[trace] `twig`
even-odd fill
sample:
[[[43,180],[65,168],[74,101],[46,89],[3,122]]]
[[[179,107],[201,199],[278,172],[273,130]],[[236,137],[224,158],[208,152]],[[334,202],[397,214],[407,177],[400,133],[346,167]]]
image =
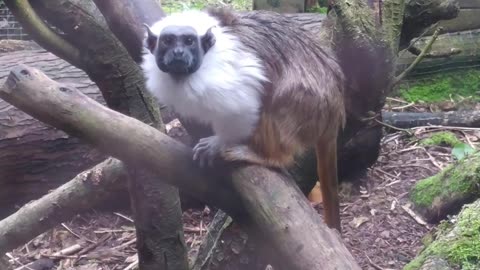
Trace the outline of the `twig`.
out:
[[[72,231],[70,228],[63,223],[61,223],[62,228],[63,227],[69,232],[76,237],[80,239],[81,239],[81,236]]]
[[[385,269],[381,267],[373,262],[367,254],[365,252],[365,255],[367,258],[369,262],[372,266],[373,267],[378,270],[383,270]]]
[[[461,130],[460,132],[463,134],[468,144],[473,148],[475,148],[475,147],[468,137],[468,135],[465,131]]]
[[[426,222],[412,210],[407,206],[409,205],[401,205],[402,209],[406,212],[418,223],[424,226],[428,227],[428,226],[427,222]]]
[[[123,248],[132,244],[136,242],[137,239],[135,238],[118,246],[111,248],[114,250],[122,249]]]
[[[443,167],[435,161],[434,157],[428,152],[425,148],[421,147],[424,151],[429,157],[429,159],[432,163],[435,166],[441,170],[443,170]]]
[[[65,228],[66,230],[79,239],[84,239],[89,242],[91,243],[95,243],[95,241],[90,240],[84,237],[82,237],[71,230],[68,226],[63,223],[61,223],[61,226]]]
[[[394,181],[385,185],[385,187],[389,187],[400,182],[401,182],[401,180],[398,180]]]
[[[405,132],[409,134],[410,135],[412,135],[411,131],[407,129],[399,128],[383,122],[376,119],[374,119],[376,122],[389,128],[396,130]]]
[[[416,104],[413,102],[410,103],[402,106],[394,107],[390,108],[393,110],[398,110],[405,109],[409,107],[413,106]]]
[[[116,212],[114,212],[114,214],[125,219],[125,220],[129,221],[133,223],[134,221],[134,220],[120,213]]]
[[[188,227],[184,227],[184,232],[201,232],[199,233],[206,231],[206,228],[196,228]]]
[[[22,269],[35,270],[31,268],[30,268],[27,263],[27,265],[26,265],[21,262],[10,253],[6,253],[6,256],[12,260],[12,261],[17,263],[21,265],[21,269]]]
[[[404,50],[403,51],[401,56],[407,51],[409,51],[415,44],[416,43],[422,38],[429,32],[433,29],[437,27],[439,23],[440,22],[436,22],[436,23],[427,28],[420,36],[410,42],[409,46]]]
[[[53,254],[53,256],[71,255],[81,250],[82,248],[83,247],[79,244],[75,244],[71,246],[61,250]]]
[[[408,102],[400,99],[390,97],[386,97],[387,100],[390,100],[395,101],[401,103],[408,104]]]
[[[441,28],[437,28],[433,34],[430,40],[427,44],[422,51],[411,64],[410,66],[406,68],[403,72],[394,79],[392,83],[392,87],[398,84],[402,79],[406,77],[406,76],[416,65],[422,61],[425,56],[430,50],[433,44],[438,37],[438,36],[440,32]]]
[[[111,230],[107,229],[94,231],[95,234],[113,233],[115,233],[129,232],[133,232],[136,230],[133,228],[129,229],[113,229]]]
[[[136,260],[129,265],[125,268],[123,269],[126,270],[131,270],[137,267],[138,265],[138,259]]]

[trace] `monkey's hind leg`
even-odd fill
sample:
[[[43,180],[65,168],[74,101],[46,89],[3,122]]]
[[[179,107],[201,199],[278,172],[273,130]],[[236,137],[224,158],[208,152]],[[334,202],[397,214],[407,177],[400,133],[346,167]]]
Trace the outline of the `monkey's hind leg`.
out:
[[[237,145],[230,147],[222,152],[222,156],[225,160],[230,161],[241,161],[245,162],[262,166],[269,166],[268,162],[266,160],[250,149],[250,147],[246,145]]]
[[[323,203],[325,223],[331,228],[335,228],[341,233],[340,211],[339,206],[338,187],[337,164],[337,146],[336,139],[328,141],[324,140],[319,141],[316,147],[317,163],[317,169],[322,197]]]

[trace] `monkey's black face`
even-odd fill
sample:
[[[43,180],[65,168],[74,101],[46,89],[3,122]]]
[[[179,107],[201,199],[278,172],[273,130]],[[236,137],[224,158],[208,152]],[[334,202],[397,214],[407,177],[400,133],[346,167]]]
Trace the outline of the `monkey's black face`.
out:
[[[205,54],[213,45],[215,40],[211,31],[209,30],[203,37],[199,37],[195,29],[189,26],[166,26],[157,38],[150,30],[148,31],[147,46],[155,57],[157,65],[163,72],[169,73],[175,76],[189,75],[198,70],[202,63]]]

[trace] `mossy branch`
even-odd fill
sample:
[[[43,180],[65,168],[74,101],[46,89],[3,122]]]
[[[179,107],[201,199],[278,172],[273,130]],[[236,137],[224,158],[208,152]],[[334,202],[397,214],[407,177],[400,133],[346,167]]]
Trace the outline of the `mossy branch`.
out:
[[[353,40],[358,45],[363,47],[378,42],[377,28],[375,26],[375,18],[373,12],[368,7],[366,1],[354,1],[338,0],[333,2],[332,8],[337,19],[336,21],[343,30],[342,32],[345,38]]]
[[[393,80],[392,85],[393,86],[397,85],[400,81],[404,79],[411,70],[424,59],[431,49],[434,43],[438,37],[441,30],[441,28],[437,28],[433,34],[430,40],[418,56],[411,64],[411,65],[407,68],[399,75]]]
[[[30,4],[28,0],[5,0],[4,2],[25,30],[44,48],[56,54],[73,65],[77,66],[81,63],[80,58],[80,51],[49,28],[37,14]]]
[[[390,45],[393,55],[396,55],[397,50],[398,51],[404,18],[405,6],[405,0],[385,0],[383,3],[383,10],[384,14],[382,19],[384,27],[385,34]]]

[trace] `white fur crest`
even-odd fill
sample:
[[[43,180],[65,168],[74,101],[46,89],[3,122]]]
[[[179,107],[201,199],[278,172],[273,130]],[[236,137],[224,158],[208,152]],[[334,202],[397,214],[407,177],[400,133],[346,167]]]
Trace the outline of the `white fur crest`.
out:
[[[147,89],[152,92],[159,102],[172,107],[178,113],[185,117],[190,117],[207,124],[211,124],[215,132],[224,143],[230,142],[234,143],[246,138],[250,135],[258,120],[263,90],[262,83],[267,80],[262,62],[257,56],[249,52],[239,40],[239,39],[223,30],[215,18],[202,11],[186,11],[168,16],[156,23],[151,28],[153,33],[159,35],[162,29],[168,25],[188,25],[194,27],[199,35],[203,35],[207,30],[213,26],[212,31],[216,39],[215,45],[207,52],[199,69],[185,80],[176,81],[168,74],[163,72],[158,68],[153,55],[147,51],[143,58],[142,68],[145,74]]]

